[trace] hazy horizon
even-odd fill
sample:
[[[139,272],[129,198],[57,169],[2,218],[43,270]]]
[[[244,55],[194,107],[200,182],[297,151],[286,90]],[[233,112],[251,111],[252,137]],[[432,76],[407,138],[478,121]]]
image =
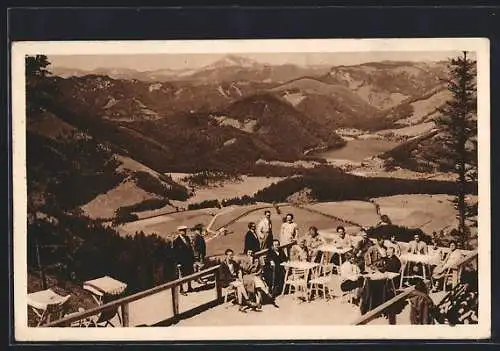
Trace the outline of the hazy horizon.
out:
[[[335,53],[258,53],[190,54],[131,54],[125,55],[121,54],[111,55],[58,55],[48,56],[52,68],[66,68],[90,71],[100,68],[113,69],[132,69],[140,72],[167,69],[175,70],[190,69],[198,69],[211,64],[229,55],[250,59],[262,64],[276,65],[291,64],[302,66],[331,66],[354,65],[373,62],[391,61],[433,62],[446,60],[462,53],[458,51],[446,51],[440,52],[434,51],[432,52],[365,52],[347,53],[343,52]],[[470,56],[476,56],[472,52]]]

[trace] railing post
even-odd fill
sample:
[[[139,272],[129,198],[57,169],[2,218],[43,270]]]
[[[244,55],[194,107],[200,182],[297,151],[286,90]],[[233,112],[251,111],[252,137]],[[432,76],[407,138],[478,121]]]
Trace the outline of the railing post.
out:
[[[122,321],[123,327],[129,327],[129,305],[130,304],[126,303],[122,305],[121,304],[122,316]]]
[[[218,270],[216,270],[214,274],[215,274],[215,285],[216,291],[217,301],[221,301],[222,299],[222,289],[220,281],[220,271]]]
[[[175,319],[179,313],[179,287],[180,286],[176,285],[171,288],[172,296],[172,301],[173,315]]]

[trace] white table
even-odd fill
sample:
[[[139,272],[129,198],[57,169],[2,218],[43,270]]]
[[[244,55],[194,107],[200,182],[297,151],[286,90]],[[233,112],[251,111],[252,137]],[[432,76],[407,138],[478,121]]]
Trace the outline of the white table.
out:
[[[86,290],[92,293],[92,295],[98,304],[102,304],[102,297],[105,295],[109,295],[116,296],[122,294],[128,285],[109,276],[105,276],[100,278],[95,279],[84,282],[83,287]]]
[[[304,276],[306,277],[306,280],[314,274],[310,274],[321,264],[317,263],[304,261],[287,261],[280,264],[286,269],[284,280],[284,283],[282,292],[282,296],[284,294],[287,280],[291,269],[295,269],[304,270],[305,272]],[[306,300],[309,300],[309,287],[307,287],[306,296]],[[307,281],[305,285],[308,285]]]
[[[286,268],[292,268],[309,270],[313,269],[319,266],[319,263],[316,263],[304,261],[287,261],[280,264]]]
[[[56,293],[52,289],[48,289],[28,294],[27,299],[27,304],[31,307],[38,318],[37,327],[44,323],[45,319],[50,316],[48,316],[48,310],[52,307],[60,307],[69,299],[71,295],[62,296]],[[42,310],[41,314],[38,310]]]
[[[339,257],[338,267],[339,267],[343,264],[342,256],[351,251],[353,249],[350,247],[339,247],[333,244],[326,244],[319,247],[318,250],[322,252],[321,263],[322,265],[327,264],[331,256],[330,255],[326,255],[326,253],[332,254],[336,253]]]
[[[403,282],[405,278],[420,277],[425,281],[427,278],[426,272],[428,268],[430,273],[430,266],[437,264],[436,259],[433,255],[423,254],[412,254],[408,253],[400,255],[400,260],[402,264],[401,271],[401,275],[400,288],[402,288]],[[407,274],[406,270],[411,265],[408,265],[412,263],[422,264],[422,276],[410,274]]]

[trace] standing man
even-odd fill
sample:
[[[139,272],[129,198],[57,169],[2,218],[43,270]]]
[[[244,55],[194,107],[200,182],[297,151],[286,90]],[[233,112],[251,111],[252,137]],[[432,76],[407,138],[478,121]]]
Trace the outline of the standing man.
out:
[[[193,248],[194,258],[195,261],[194,266],[196,272],[202,269],[204,265],[206,254],[206,243],[203,235],[204,233],[204,229],[202,224],[198,224],[192,228],[193,234],[191,240]],[[202,284],[201,278],[197,281]]]
[[[179,278],[190,275],[194,273],[194,263],[195,261],[194,252],[191,241],[187,234],[188,227],[184,225],[177,227],[178,236],[173,242],[173,246],[174,254],[177,266]],[[187,284],[188,286],[187,292],[193,292],[190,280]],[[182,294],[187,294],[184,290],[184,286],[182,284],[180,288]]]
[[[272,248],[273,238],[272,228],[271,215],[271,211],[267,210],[264,212],[264,216],[259,223],[257,227],[257,234],[259,238],[260,244],[260,250]]]
[[[294,216],[292,213],[288,213],[285,217],[285,220],[281,226],[280,231],[280,242],[284,245],[289,243],[295,240],[297,240],[298,236],[298,226],[296,222],[294,222]],[[285,250],[287,257],[290,257],[290,247]]]
[[[260,243],[259,238],[256,231],[256,225],[253,221],[248,224],[248,230],[245,236],[244,251],[246,255],[250,249],[253,253],[260,251]]]

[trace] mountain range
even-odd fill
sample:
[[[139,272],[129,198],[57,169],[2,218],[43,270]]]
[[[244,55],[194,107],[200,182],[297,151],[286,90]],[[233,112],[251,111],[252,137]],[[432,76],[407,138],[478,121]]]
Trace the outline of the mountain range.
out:
[[[196,70],[173,70],[167,69],[145,72],[128,69],[97,69],[90,72],[75,70],[54,69],[50,79],[55,88],[44,100],[42,112],[31,117],[30,133],[37,133],[37,148],[43,149],[43,137],[51,140],[71,130],[86,134],[121,158],[129,159],[147,169],[166,187],[177,186],[159,176],[166,172],[193,172],[205,169],[251,172],[258,160],[298,161],[311,151],[342,147],[346,143],[335,131],[340,128],[355,128],[367,131],[396,130],[432,122],[438,107],[449,97],[442,80],[446,75],[445,62],[380,62],[349,66],[325,66],[303,67],[290,64],[273,66],[230,54],[220,60]],[[47,141],[47,148],[54,149],[53,141]],[[64,153],[64,148],[58,146],[57,153]],[[115,175],[110,184],[121,178]],[[43,165],[43,153],[38,155]]]

